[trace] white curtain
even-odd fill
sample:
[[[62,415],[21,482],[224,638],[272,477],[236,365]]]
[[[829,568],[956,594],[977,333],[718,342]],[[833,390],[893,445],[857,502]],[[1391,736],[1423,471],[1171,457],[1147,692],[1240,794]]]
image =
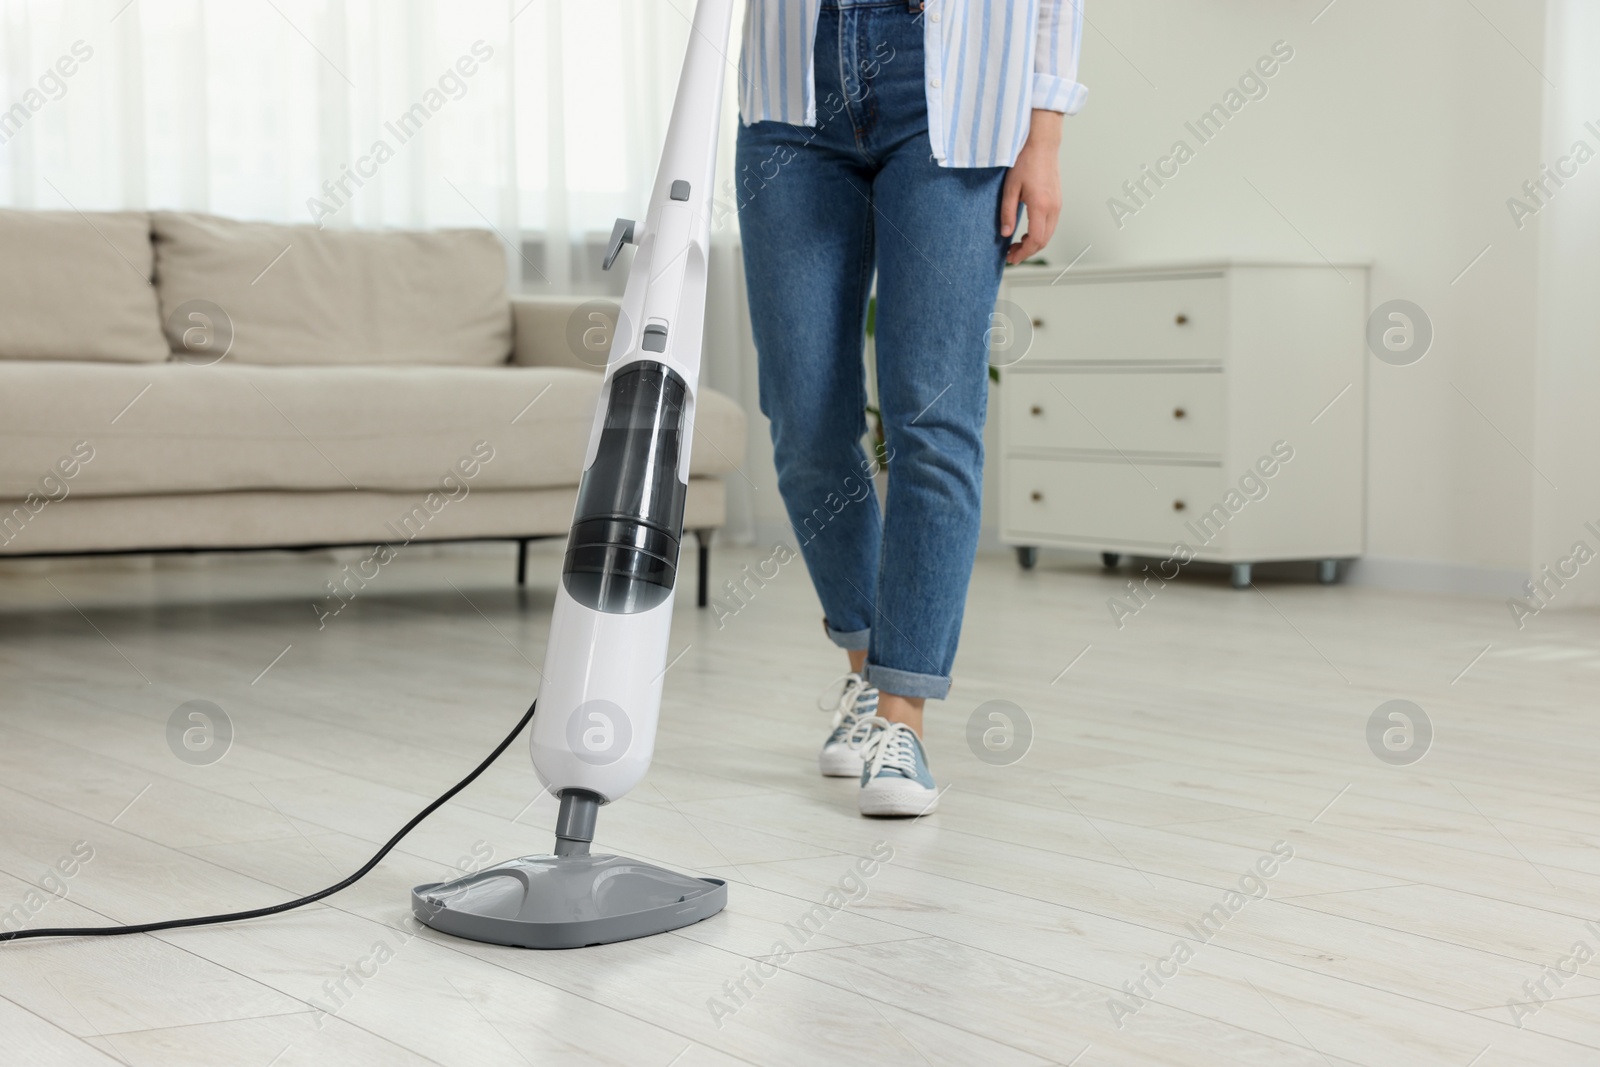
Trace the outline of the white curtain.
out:
[[[514,290],[620,294],[621,277],[598,272],[599,249],[617,216],[643,217],[693,14],[693,0],[51,0],[0,0],[0,206],[79,211],[172,208],[241,218],[350,227],[491,227],[504,237]],[[719,210],[705,380],[754,408],[733,218]],[[731,189],[737,38],[729,39],[720,187]],[[751,484],[736,474],[729,479],[730,534],[743,541],[752,529]]]

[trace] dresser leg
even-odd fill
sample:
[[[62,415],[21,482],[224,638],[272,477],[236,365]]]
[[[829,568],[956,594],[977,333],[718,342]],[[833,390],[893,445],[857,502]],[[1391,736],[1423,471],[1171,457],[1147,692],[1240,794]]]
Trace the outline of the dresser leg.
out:
[[[1019,565],[1024,571],[1033,569],[1037,561],[1037,548],[1033,546],[1016,546],[1016,552]]]
[[[1334,559],[1325,559],[1318,562],[1318,581],[1322,584],[1336,584],[1339,579],[1339,570],[1338,561]]]
[[[1252,563],[1245,562],[1231,564],[1231,583],[1234,588],[1239,589],[1247,588],[1251,585],[1252,569]]]

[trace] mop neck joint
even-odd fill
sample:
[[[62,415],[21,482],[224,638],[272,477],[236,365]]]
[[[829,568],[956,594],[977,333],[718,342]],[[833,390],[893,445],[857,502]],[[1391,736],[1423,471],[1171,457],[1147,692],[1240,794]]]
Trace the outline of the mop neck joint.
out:
[[[560,804],[556,826],[556,842],[554,854],[558,856],[577,855],[587,855],[594,836],[598,810],[604,800],[597,794],[584,789],[570,788],[560,792]]]

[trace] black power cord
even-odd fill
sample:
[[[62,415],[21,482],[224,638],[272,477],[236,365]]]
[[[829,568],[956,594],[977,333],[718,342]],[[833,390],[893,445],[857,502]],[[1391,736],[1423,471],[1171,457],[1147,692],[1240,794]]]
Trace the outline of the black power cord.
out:
[[[220,924],[257,918],[289,911],[315,902],[344,890],[365,876],[404,838],[425,819],[479,777],[510,745],[533,718],[537,704],[536,699],[516,726],[480,764],[458,783],[423,809],[385,843],[374,856],[352,875],[337,883],[314,893],[277,905],[231,913],[137,924],[102,927],[35,929],[0,933],[0,942],[27,938],[105,936],[146,933],[179,928]]]

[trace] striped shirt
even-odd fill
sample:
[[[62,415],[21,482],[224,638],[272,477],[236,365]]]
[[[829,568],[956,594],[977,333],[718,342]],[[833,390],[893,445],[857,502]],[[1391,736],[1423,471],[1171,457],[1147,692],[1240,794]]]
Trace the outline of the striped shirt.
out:
[[[1032,108],[1076,114],[1083,106],[1088,89],[1077,80],[1084,0],[928,0],[923,15],[929,135],[936,160],[946,167],[1012,166],[1026,139]],[[743,30],[739,73],[741,118],[745,125],[766,120],[809,126],[816,126],[813,49],[821,0],[749,0]]]

